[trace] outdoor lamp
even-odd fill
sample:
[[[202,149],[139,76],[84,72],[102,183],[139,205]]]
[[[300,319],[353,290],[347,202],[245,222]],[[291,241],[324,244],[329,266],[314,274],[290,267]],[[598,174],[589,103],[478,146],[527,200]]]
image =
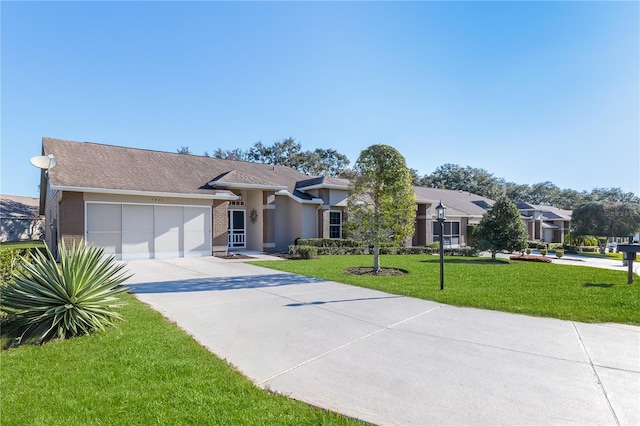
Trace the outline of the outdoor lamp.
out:
[[[440,224],[440,248],[439,252],[440,258],[440,289],[443,290],[444,288],[444,253],[443,249],[444,241],[444,223],[446,219],[446,207],[440,201],[436,209],[436,219]]]
[[[446,218],[446,207],[440,202],[436,208],[436,217],[439,222],[443,222]]]

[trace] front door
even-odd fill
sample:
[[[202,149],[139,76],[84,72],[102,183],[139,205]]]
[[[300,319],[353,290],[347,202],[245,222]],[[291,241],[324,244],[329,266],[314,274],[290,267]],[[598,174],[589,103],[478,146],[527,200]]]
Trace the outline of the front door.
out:
[[[228,210],[228,244],[229,248],[246,248],[245,215],[245,210]]]

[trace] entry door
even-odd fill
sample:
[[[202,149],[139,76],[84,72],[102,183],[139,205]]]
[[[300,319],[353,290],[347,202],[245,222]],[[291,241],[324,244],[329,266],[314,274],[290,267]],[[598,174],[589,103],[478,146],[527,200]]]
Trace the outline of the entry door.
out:
[[[245,214],[245,210],[228,210],[228,244],[229,248],[246,248]]]

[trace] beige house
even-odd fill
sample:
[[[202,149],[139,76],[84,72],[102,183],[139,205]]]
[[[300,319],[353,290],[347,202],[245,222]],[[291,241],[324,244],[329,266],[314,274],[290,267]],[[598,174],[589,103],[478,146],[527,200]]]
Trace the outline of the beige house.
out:
[[[515,203],[521,212],[521,216],[525,223],[528,233],[528,239],[531,241],[538,241],[546,243],[564,243],[564,235],[570,232],[571,216],[572,212],[551,206],[536,205],[523,202]]]
[[[311,177],[290,168],[285,167],[84,142],[75,142],[44,137],[42,155],[54,155],[57,165],[41,175],[40,211],[46,218],[46,241],[55,254],[59,240],[85,242],[101,246],[120,259],[132,259],[226,255],[229,251],[248,250],[264,252],[284,252],[298,238],[341,238],[349,187],[349,180],[330,177]],[[485,207],[494,201],[475,195],[453,191],[417,187],[416,234],[408,244],[421,246],[438,239],[433,233],[434,207],[441,200],[446,205],[449,219],[445,225],[445,244],[454,247],[466,245],[466,226],[479,222]]]

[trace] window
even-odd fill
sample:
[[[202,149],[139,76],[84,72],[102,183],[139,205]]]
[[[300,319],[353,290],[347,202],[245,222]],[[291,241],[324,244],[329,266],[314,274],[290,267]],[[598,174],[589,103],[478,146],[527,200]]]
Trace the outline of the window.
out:
[[[460,247],[460,221],[452,221],[450,222],[444,222],[443,243],[444,247]],[[440,226],[439,222],[433,221],[433,241],[437,243],[440,239]]]
[[[329,238],[334,239],[342,239],[342,211],[329,211]]]

